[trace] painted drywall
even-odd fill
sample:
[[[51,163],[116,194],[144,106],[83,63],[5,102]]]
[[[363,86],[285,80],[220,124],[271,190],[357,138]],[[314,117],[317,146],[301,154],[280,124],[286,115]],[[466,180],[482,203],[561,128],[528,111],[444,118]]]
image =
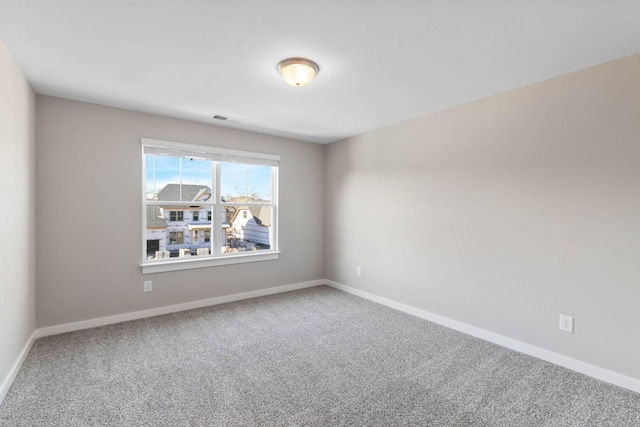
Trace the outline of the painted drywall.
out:
[[[640,380],[638,328],[640,324],[640,132],[640,54],[443,111],[329,145],[326,154],[326,251],[327,279],[462,322]],[[575,334],[558,331],[559,314],[575,316]],[[355,275],[357,266],[362,267],[362,277]]]
[[[149,309],[324,278],[323,214],[324,196],[324,147],[320,145],[107,107],[38,95],[37,100],[37,198],[38,202],[37,289],[37,327],[43,327]],[[142,182],[140,137],[275,154],[281,155],[280,174],[279,246],[282,252],[279,260],[142,275],[140,267],[142,248],[141,200]],[[142,292],[143,280],[153,280],[153,292]]]
[[[1,39],[0,42],[0,198],[3,202],[0,211],[0,224],[2,224],[2,243],[0,247],[0,271],[2,275],[0,282],[0,385],[6,380],[35,328],[35,178],[35,109],[36,97],[28,82]]]

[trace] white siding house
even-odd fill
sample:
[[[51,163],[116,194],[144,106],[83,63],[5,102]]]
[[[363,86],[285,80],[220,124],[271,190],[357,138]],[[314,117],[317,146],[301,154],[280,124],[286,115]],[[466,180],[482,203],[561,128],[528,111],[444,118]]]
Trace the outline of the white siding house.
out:
[[[211,230],[211,222],[210,209],[194,206],[172,206],[170,202],[182,199],[195,202],[208,200],[211,196],[211,190],[208,186],[192,185],[167,184],[156,196],[156,200],[169,202],[166,206],[148,207],[147,212],[147,223],[146,232],[148,257],[155,257],[155,251],[170,251],[173,256],[177,256],[181,250],[188,250],[194,254],[200,248],[210,248]]]
[[[147,258],[155,258],[159,256],[158,251],[168,251],[166,256],[182,256],[197,254],[198,249],[211,248],[212,231],[211,209],[201,206],[196,206],[198,202],[208,201],[211,196],[211,190],[208,186],[168,184],[155,196],[157,201],[167,201],[167,205],[149,206],[147,212],[146,238],[147,242]],[[234,251],[263,249],[272,245],[271,238],[272,207],[246,205],[240,206],[234,203],[247,203],[258,202],[249,197],[239,197],[227,200],[235,205],[227,205],[221,210],[223,231],[221,245],[224,251],[230,248]],[[195,202],[190,206],[170,204],[178,200]]]
[[[244,238],[246,241],[272,246],[271,237],[271,233],[272,209],[269,207],[251,207],[249,210],[251,214],[251,218],[247,222],[244,227]]]

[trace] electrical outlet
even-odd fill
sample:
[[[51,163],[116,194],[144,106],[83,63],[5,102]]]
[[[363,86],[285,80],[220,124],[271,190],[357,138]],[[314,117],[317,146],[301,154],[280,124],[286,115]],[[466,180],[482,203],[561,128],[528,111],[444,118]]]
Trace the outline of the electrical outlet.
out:
[[[356,275],[360,277],[361,275],[362,277],[362,269],[359,265],[356,269]]]
[[[559,328],[560,330],[565,332],[572,333],[574,332],[574,318],[571,316],[564,315],[560,315],[559,322]]]
[[[151,292],[152,290],[152,281],[144,281],[143,284],[143,292]]]

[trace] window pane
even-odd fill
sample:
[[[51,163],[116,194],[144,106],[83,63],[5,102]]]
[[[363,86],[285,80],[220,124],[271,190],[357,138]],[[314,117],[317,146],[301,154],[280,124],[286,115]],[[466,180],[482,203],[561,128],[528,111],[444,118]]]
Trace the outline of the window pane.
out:
[[[225,206],[225,221],[223,224],[223,231],[224,241],[222,251],[224,253],[240,252],[270,249],[272,240],[272,207],[265,207],[234,205],[236,206]]]
[[[212,165],[211,161],[198,159],[184,158],[182,160],[182,197],[181,201],[210,201],[211,196],[212,170]]]
[[[175,201],[209,201],[211,197],[212,165],[210,161],[206,160],[165,156],[145,155],[145,167],[146,171],[145,182],[145,188],[146,198],[150,200]]]
[[[152,206],[146,206],[146,254],[148,259],[160,258],[164,258],[166,248],[167,226],[167,220],[163,215],[162,209],[160,207]]]
[[[163,190],[169,183],[180,184],[180,159],[175,157],[149,155],[145,155],[145,168],[146,172],[145,179],[145,186],[146,198],[150,200],[156,200],[159,192]]]
[[[202,221],[195,221],[192,214],[199,211],[186,209],[184,210],[166,209],[160,206],[147,206],[146,235],[146,251],[147,259],[159,259],[207,255],[211,254],[211,221],[205,221],[207,209],[203,209],[198,217]]]
[[[267,165],[253,165],[238,163],[221,162],[221,193],[225,200],[230,202],[264,201],[269,203],[272,199],[272,184],[271,171],[272,167]]]

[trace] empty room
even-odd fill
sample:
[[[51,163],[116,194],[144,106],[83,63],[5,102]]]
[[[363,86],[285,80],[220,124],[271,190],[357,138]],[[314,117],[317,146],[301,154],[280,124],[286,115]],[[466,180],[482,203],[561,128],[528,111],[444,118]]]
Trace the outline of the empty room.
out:
[[[640,426],[640,4],[637,0],[495,1],[212,1],[0,0],[0,225],[0,426]]]

